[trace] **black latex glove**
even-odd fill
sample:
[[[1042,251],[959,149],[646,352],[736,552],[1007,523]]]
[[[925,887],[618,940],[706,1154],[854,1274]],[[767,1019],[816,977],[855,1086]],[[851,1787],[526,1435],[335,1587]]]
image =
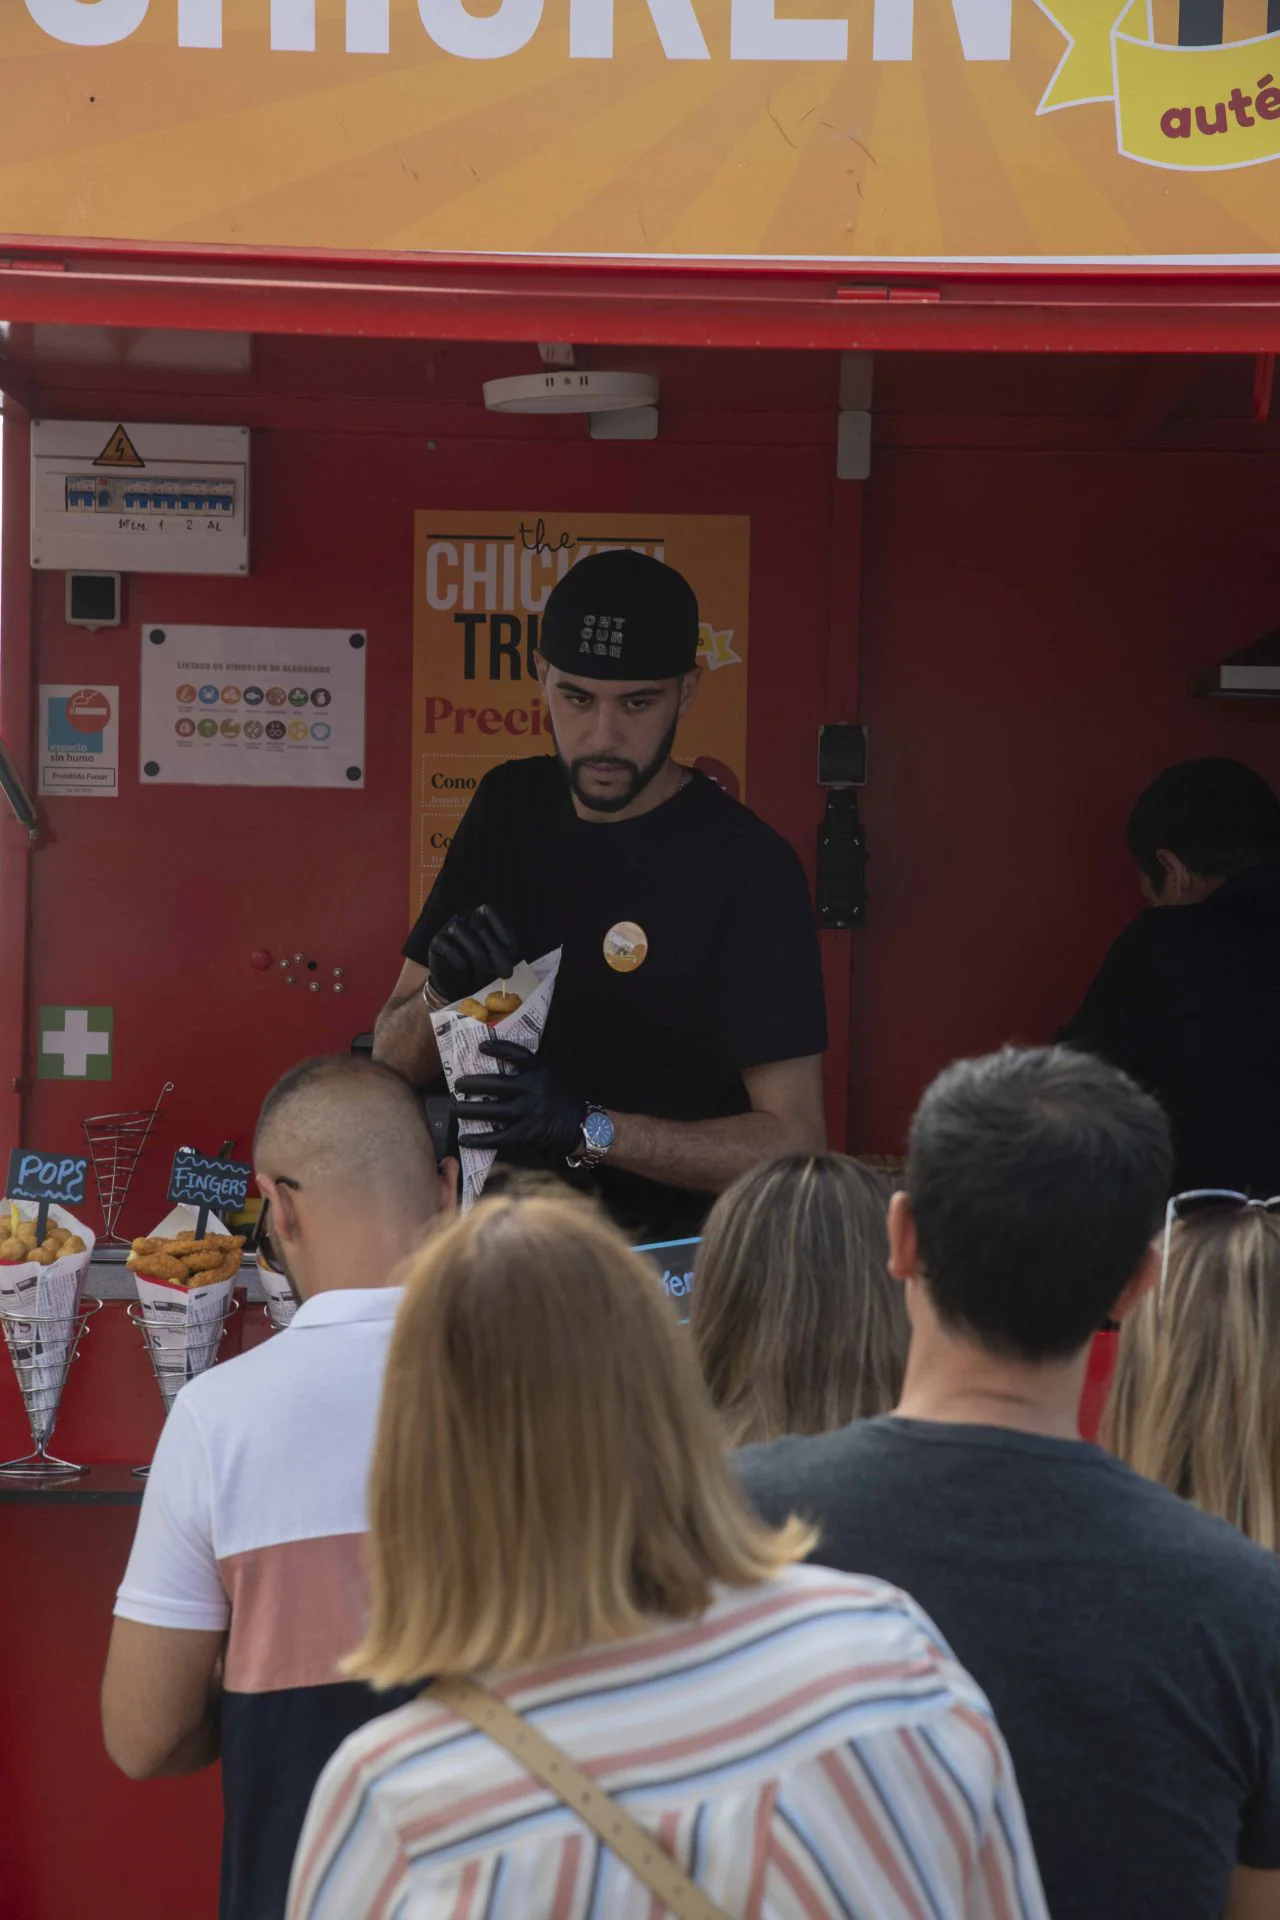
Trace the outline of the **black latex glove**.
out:
[[[472,1128],[458,1136],[465,1143],[501,1149],[522,1147],[555,1155],[571,1155],[581,1147],[586,1101],[567,1090],[529,1048],[496,1037],[481,1044],[481,1052],[513,1069],[507,1073],[461,1076],[455,1084],[455,1094],[467,1097],[453,1100],[452,1113],[462,1122],[482,1119],[496,1124],[493,1132]]]
[[[520,958],[513,935],[493,908],[485,904],[473,911],[457,915],[445,924],[429,945],[427,967],[432,986],[445,1001],[453,1002],[472,994],[495,979],[508,979],[515,970]]]

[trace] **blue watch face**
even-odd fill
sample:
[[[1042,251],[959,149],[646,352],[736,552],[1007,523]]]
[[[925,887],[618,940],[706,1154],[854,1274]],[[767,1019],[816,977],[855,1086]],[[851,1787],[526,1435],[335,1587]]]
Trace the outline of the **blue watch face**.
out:
[[[591,1110],[587,1114],[583,1123],[583,1135],[586,1145],[594,1151],[603,1152],[608,1150],[614,1142],[615,1134],[614,1124],[606,1112]]]

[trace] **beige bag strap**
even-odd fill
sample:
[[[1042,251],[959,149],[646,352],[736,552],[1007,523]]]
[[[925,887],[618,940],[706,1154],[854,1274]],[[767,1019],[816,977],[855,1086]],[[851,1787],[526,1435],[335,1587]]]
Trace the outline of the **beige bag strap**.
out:
[[[492,1693],[466,1678],[442,1678],[426,1689],[426,1698],[441,1702],[507,1750],[514,1759],[572,1810],[663,1904],[681,1920],[729,1920],[723,1909],[714,1904],[652,1835],[648,1833],[559,1748]]]

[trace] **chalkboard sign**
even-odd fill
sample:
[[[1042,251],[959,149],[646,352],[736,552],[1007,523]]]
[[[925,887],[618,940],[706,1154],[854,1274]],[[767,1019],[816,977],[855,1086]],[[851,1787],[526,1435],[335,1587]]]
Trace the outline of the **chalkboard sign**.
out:
[[[180,1148],[175,1156],[168,1193],[170,1201],[194,1205],[203,1210],[236,1211],[243,1207],[252,1173],[251,1165],[207,1157],[190,1148]]]
[[[88,1158],[54,1154],[35,1149],[18,1147],[11,1151],[5,1192],[7,1198],[72,1206],[85,1202]]]

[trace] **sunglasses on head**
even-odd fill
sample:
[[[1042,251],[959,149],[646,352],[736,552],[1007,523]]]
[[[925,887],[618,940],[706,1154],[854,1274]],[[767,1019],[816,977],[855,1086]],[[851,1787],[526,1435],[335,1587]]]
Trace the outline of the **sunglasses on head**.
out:
[[[1174,1223],[1217,1213],[1229,1214],[1244,1211],[1254,1210],[1270,1213],[1280,1212],[1280,1195],[1264,1199],[1257,1199],[1235,1190],[1221,1189],[1194,1189],[1172,1196],[1167,1204],[1163,1243],[1161,1270],[1157,1301],[1158,1310],[1163,1309],[1168,1275],[1172,1231]]]

